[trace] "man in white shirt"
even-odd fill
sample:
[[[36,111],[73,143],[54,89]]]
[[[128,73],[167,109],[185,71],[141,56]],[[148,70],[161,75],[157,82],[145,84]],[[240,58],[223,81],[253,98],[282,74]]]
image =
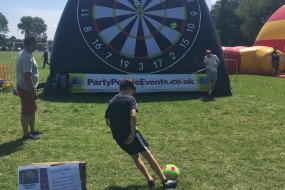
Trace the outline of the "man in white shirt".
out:
[[[204,62],[206,65],[206,70],[208,81],[208,92],[209,96],[211,96],[216,83],[217,77],[217,71],[218,65],[220,62],[219,58],[214,54],[212,54],[211,50],[206,50],[206,56],[204,58]]]
[[[38,97],[36,90],[38,84],[39,78],[38,66],[32,54],[37,48],[37,43],[36,38],[32,36],[29,36],[24,38],[24,48],[19,54],[17,61],[17,77],[16,81],[18,94],[21,100],[22,109],[21,114],[21,123],[23,131],[23,139],[35,139],[39,137],[38,135],[43,133],[35,130],[35,114],[37,107],[36,101]]]

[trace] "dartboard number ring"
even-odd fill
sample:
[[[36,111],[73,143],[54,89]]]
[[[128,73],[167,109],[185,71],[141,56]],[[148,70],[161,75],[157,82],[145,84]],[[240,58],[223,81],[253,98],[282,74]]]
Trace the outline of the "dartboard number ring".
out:
[[[78,0],[77,13],[77,19],[79,28],[82,36],[89,50],[100,60],[118,71],[126,73],[156,73],[170,68],[180,61],[191,49],[197,37],[200,28],[201,16],[199,0],[104,0]]]

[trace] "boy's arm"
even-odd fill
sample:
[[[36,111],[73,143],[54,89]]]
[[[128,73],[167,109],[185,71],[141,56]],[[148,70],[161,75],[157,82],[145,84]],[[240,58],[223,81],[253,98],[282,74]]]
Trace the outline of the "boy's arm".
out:
[[[131,144],[133,141],[135,137],[136,131],[136,109],[132,109],[130,115],[131,113],[130,119],[131,133],[129,137],[125,140],[125,144]]]

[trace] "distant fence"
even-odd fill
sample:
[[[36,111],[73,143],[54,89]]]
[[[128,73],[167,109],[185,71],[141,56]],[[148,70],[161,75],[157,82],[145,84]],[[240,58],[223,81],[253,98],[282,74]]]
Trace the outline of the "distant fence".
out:
[[[12,65],[3,64],[5,65],[0,65],[0,80],[2,80],[14,82],[16,81],[16,70],[15,66],[10,66]]]
[[[238,71],[238,63],[236,59],[225,59],[225,63],[228,74],[229,75],[237,77]]]

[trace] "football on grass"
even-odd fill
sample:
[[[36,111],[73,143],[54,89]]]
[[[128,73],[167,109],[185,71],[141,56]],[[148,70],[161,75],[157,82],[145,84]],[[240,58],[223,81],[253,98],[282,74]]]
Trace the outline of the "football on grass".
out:
[[[166,179],[173,180],[178,180],[180,175],[180,171],[179,171],[178,167],[172,164],[168,164],[164,166],[163,165],[162,172],[166,178]]]

